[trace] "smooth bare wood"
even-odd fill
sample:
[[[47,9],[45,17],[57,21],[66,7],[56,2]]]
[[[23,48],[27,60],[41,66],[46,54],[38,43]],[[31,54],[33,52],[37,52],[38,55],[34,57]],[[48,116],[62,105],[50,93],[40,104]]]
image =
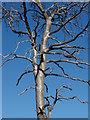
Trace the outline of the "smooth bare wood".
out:
[[[44,84],[46,88],[46,92],[48,93],[48,86],[45,82],[45,78],[52,76],[57,77],[61,77],[75,81],[78,81],[90,85],[90,81],[79,78],[72,76],[66,71],[62,65],[62,63],[66,63],[69,64],[74,65],[79,68],[86,69],[85,66],[90,66],[90,63],[81,60],[78,56],[81,50],[86,50],[85,46],[80,46],[76,44],[71,44],[75,42],[76,42],[78,38],[82,36],[83,34],[88,32],[87,28],[90,24],[90,21],[86,21],[85,26],[80,25],[74,20],[78,20],[78,17],[83,13],[81,12],[86,12],[85,8],[87,8],[89,2],[83,3],[73,3],[75,2],[67,3],[63,3],[63,5],[57,3],[53,3],[52,5],[45,9],[43,5],[40,0],[32,0],[32,2],[30,8],[27,7],[27,3],[23,0],[21,10],[17,9],[16,10],[11,8],[10,10],[2,6],[3,12],[3,19],[7,19],[9,26],[13,33],[14,33],[20,36],[21,35],[27,35],[28,39],[27,40],[23,40],[17,43],[17,45],[14,51],[6,55],[4,55],[0,54],[4,61],[0,67],[9,61],[11,61],[15,59],[21,59],[25,60],[29,62],[30,69],[27,67],[25,71],[19,77],[16,85],[18,86],[23,76],[29,73],[33,73],[35,79],[35,85],[33,85],[27,88],[18,95],[21,95],[27,91],[32,88],[34,89],[35,88],[36,107],[37,117],[38,120],[45,119],[49,119],[52,111],[57,102],[57,101],[68,100],[72,100],[76,98],[79,102],[83,103],[87,103],[86,101],[82,101],[78,96],[68,97],[61,96],[60,91],[65,88],[71,91],[73,91],[71,87],[67,85],[62,86],[56,89],[55,96],[51,95],[49,95],[45,96],[44,91]],[[26,51],[24,55],[19,55],[17,51],[18,51],[20,45],[25,43],[29,43],[30,47]],[[24,22],[24,28],[19,30],[16,29],[17,27],[15,23],[16,15],[20,22]],[[71,26],[76,27],[74,31],[73,28],[71,32],[69,26]],[[58,70],[56,74],[53,68],[56,68],[56,66]],[[63,31],[64,35],[64,39],[61,37],[62,32],[60,31]],[[69,34],[68,35],[67,39],[65,39],[65,34]],[[77,29],[78,31],[77,26],[80,30],[75,33]],[[52,63],[53,67],[48,65]],[[50,55],[52,57],[51,58],[46,56]],[[32,17],[33,22],[29,20],[31,20]],[[49,40],[51,40],[51,43],[49,43]],[[50,97],[52,99],[52,103],[50,99]],[[48,111],[46,112],[46,107]],[[79,9],[75,9],[75,8],[75,7]],[[45,101],[46,99],[46,103],[45,105]]]

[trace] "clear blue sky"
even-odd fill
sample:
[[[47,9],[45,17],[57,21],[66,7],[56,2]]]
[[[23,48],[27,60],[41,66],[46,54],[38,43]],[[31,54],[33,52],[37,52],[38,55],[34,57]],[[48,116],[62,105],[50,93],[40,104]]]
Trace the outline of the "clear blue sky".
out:
[[[19,93],[34,83],[34,78],[32,74],[31,75],[29,74],[23,77],[18,87],[16,87],[16,84],[17,80],[22,72],[23,72],[28,64],[28,62],[21,60],[18,59],[7,63],[7,64],[3,66],[2,73],[3,73],[2,76],[2,95],[2,116],[5,118],[35,118],[36,116],[36,111],[35,96],[35,92],[33,89],[29,91],[27,91],[24,95],[20,96],[18,96],[18,92]],[[79,101],[75,100],[72,100],[68,101],[58,102],[55,106],[52,112],[51,117],[58,118],[87,118],[88,116],[88,105],[86,104],[81,104]],[[51,77],[47,79],[46,78],[45,82],[48,83],[49,91],[51,94],[55,94],[55,88],[59,88],[62,85],[72,85],[72,87],[73,91],[71,92],[67,90],[64,91],[66,92],[62,92],[62,96],[63,95],[71,97],[75,95],[76,95],[82,100],[88,100],[88,86],[85,84],[78,82],[76,82],[62,78],[59,78]],[[6,29],[5,23],[3,21],[2,28],[2,39],[3,47],[2,49],[4,54],[10,53],[12,51],[16,48],[16,41],[24,40],[28,38],[22,37],[23,38],[18,38],[18,36],[13,33],[12,33],[10,29]],[[88,70],[85,70],[77,69],[77,67],[69,64],[65,65],[64,64],[65,69],[71,74],[75,77],[79,77],[84,79],[88,79]],[[81,39],[75,44],[80,44],[86,47],[88,47],[88,41],[85,37],[85,39]],[[80,58],[86,60],[87,62],[88,56],[88,52],[82,51],[84,52],[79,52],[81,53]],[[85,24],[85,20],[86,22],[88,18],[85,16],[83,18],[83,24]],[[23,50],[23,46],[21,46],[21,50]],[[10,4],[7,3],[9,8],[10,6]],[[26,50],[26,47],[29,45],[26,45],[25,48]],[[20,4],[18,3],[17,3],[18,5]]]

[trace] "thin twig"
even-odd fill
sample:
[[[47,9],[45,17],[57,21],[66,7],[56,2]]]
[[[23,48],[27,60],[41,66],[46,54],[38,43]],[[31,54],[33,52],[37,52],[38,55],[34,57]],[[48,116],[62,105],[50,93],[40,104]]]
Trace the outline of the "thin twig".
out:
[[[24,90],[25,91],[19,92],[21,93],[17,95],[19,96],[23,94],[27,91],[31,89],[35,89],[35,86],[34,88],[35,85],[33,85],[29,87]]]

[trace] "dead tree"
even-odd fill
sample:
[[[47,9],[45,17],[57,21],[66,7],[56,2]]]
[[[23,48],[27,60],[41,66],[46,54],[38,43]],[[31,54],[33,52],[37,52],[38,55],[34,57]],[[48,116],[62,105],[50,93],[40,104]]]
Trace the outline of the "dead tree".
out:
[[[32,0],[32,2],[31,3],[27,3],[23,0],[23,2],[19,3],[19,7],[18,8],[12,7],[7,9],[7,5],[2,5],[2,18],[5,22],[7,26],[11,29],[13,33],[17,34],[19,37],[22,36],[28,36],[28,39],[21,41],[17,43],[16,49],[9,54],[5,55],[0,54],[1,55],[3,59],[3,63],[1,66],[8,62],[9,61],[16,59],[24,59],[29,62],[30,65],[32,65],[33,69],[26,69],[21,75],[18,80],[16,85],[18,86],[23,76],[29,73],[33,72],[33,74],[35,78],[35,86],[31,86],[20,93],[20,95],[32,88],[35,87],[36,95],[36,101],[37,117],[38,119],[43,118],[50,118],[51,113],[57,101],[74,99],[78,99],[81,103],[86,103],[86,101],[82,101],[78,98],[80,97],[75,96],[68,98],[61,95],[60,96],[60,91],[63,89],[67,89],[72,90],[72,88],[68,85],[60,86],[62,87],[56,89],[56,95],[54,96],[50,95],[46,96],[44,96],[44,84],[48,93],[48,85],[44,83],[46,82],[43,80],[49,76],[64,77],[62,78],[70,79],[74,81],[78,81],[89,84],[90,86],[90,81],[78,78],[76,78],[70,75],[65,71],[63,66],[61,66],[61,63],[64,63],[76,65],[79,69],[89,65],[86,61],[81,61],[78,57],[78,55],[81,50],[85,50],[85,46],[76,45],[76,42],[79,41],[80,37],[82,37],[88,33],[88,27],[90,23],[90,21],[85,21],[84,25],[80,19],[81,18],[83,13],[84,15],[88,14],[88,6],[89,2],[83,3],[70,2],[62,3],[58,3],[54,2],[50,4],[50,2],[46,7],[45,3],[41,3],[40,0]],[[18,50],[20,45],[26,43],[31,44],[31,46],[25,53],[25,55],[21,55],[17,53],[17,49]],[[60,72],[56,73],[54,71],[56,67],[58,68]],[[54,103],[50,104],[50,98],[52,98],[53,102]],[[53,68],[48,64],[53,63]],[[48,110],[48,114],[46,114],[46,107]],[[46,101],[47,104],[45,104],[45,99]],[[34,56],[29,56],[32,54]],[[20,26],[24,26],[23,28]]]

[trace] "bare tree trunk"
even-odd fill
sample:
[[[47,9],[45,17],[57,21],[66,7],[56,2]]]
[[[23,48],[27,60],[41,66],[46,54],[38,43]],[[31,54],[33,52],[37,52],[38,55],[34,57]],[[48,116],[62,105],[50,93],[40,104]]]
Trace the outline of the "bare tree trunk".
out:
[[[45,76],[44,72],[45,74],[46,64],[46,54],[43,54],[43,51],[44,53],[47,47],[47,44],[49,36],[49,34],[51,26],[51,18],[48,18],[46,21],[46,27],[45,31],[43,35],[41,48],[40,53],[41,54],[40,57],[40,64],[33,70],[36,70],[35,74],[34,72],[35,77],[36,87],[35,86],[36,96],[36,103],[37,113],[37,117],[38,119],[43,118],[47,118],[44,106],[45,105],[44,100],[44,80]],[[34,60],[36,63],[35,57],[36,53],[34,49]],[[34,67],[37,66],[36,64]]]
[[[37,115],[38,119],[41,118],[46,118],[45,111],[44,107],[43,109],[45,103],[44,102],[44,78],[43,74],[41,74],[40,70],[39,72],[36,79],[36,101]]]
[[[13,9],[11,6],[9,10],[7,5],[1,7],[3,11],[3,15],[2,17],[7,25],[10,25],[7,27],[10,27],[13,33],[17,34],[18,36],[27,35],[31,39],[29,40],[22,40],[18,42],[16,47],[15,50],[10,53],[6,55],[4,55],[0,54],[0,55],[4,60],[2,64],[0,66],[1,67],[6,63],[9,61],[16,59],[22,59],[26,60],[30,62],[30,65],[33,65],[33,70],[27,68],[20,76],[18,80],[16,85],[18,85],[23,76],[28,73],[33,72],[35,78],[35,82],[36,102],[37,116],[38,120],[45,119],[43,118],[48,118],[49,120],[52,111],[57,101],[77,99],[82,103],[88,103],[85,101],[81,101],[78,97],[78,96],[69,97],[65,97],[59,94],[59,92],[63,89],[67,89],[72,90],[72,88],[68,85],[64,85],[57,89],[56,88],[56,92],[55,96],[49,95],[51,96],[44,96],[44,81],[45,77],[49,76],[53,76],[60,77],[73,80],[74,81],[78,81],[90,84],[90,81],[78,78],[76,78],[68,74],[63,65],[61,67],[60,63],[67,63],[76,65],[77,67],[86,69],[85,65],[86,65],[90,66],[90,64],[86,62],[80,60],[79,55],[77,58],[77,55],[81,49],[82,50],[87,49],[77,44],[73,43],[74,41],[78,41],[77,39],[84,36],[84,31],[86,35],[87,31],[88,32],[87,28],[89,27],[90,23],[90,21],[87,21],[84,25],[83,23],[79,21],[79,15],[81,20],[82,20],[82,14],[85,9],[85,17],[87,12],[88,14],[87,8],[87,4],[88,6],[89,2],[83,3],[73,3],[75,2],[63,4],[61,5],[57,3],[54,3],[51,5],[46,9],[44,9],[43,5],[40,1],[42,0],[32,0],[33,4],[30,5],[30,9],[28,5],[27,6],[25,0],[23,0],[22,6],[20,3],[20,9]],[[27,42],[31,42],[30,48],[25,51],[23,48],[23,55],[18,55],[19,51],[18,49],[20,44],[25,43],[29,43]],[[57,73],[49,71],[45,74],[46,68],[46,62],[48,66],[48,64],[52,63],[56,66],[55,67],[60,70],[60,72],[58,71]],[[46,59],[46,54],[48,54],[56,56],[60,56],[60,58],[54,59],[54,57],[47,60]],[[44,31],[42,39],[39,37],[40,31],[40,30],[44,29],[45,24],[47,26],[46,27]],[[61,39],[59,36],[57,36],[61,30],[61,34],[67,36]],[[34,88],[31,86],[27,88],[22,92],[19,94],[21,95],[31,88]],[[49,39],[49,37],[52,41],[52,42],[47,49],[47,43]],[[39,57],[40,63],[38,65],[37,61],[37,51],[40,57],[40,59]],[[32,46],[33,48],[33,61],[32,58],[28,55],[32,53],[32,52]],[[37,41],[36,42],[37,37],[41,39],[41,43]],[[47,107],[48,112],[46,116],[46,114],[45,107]],[[40,44],[40,50],[36,50],[38,49],[38,44]],[[51,104],[50,101],[52,101],[48,98],[52,98],[53,102]],[[44,99],[44,97],[47,103],[46,106],[44,100]],[[48,70],[52,69],[52,66],[47,69]],[[52,30],[50,32],[51,26],[52,23]],[[22,25],[25,25],[22,30]],[[77,7],[79,7],[78,11]],[[33,19],[33,23],[32,25],[32,21]],[[56,35],[52,35],[56,33]],[[74,31],[77,30],[77,32]],[[52,18],[52,22],[51,21]]]

